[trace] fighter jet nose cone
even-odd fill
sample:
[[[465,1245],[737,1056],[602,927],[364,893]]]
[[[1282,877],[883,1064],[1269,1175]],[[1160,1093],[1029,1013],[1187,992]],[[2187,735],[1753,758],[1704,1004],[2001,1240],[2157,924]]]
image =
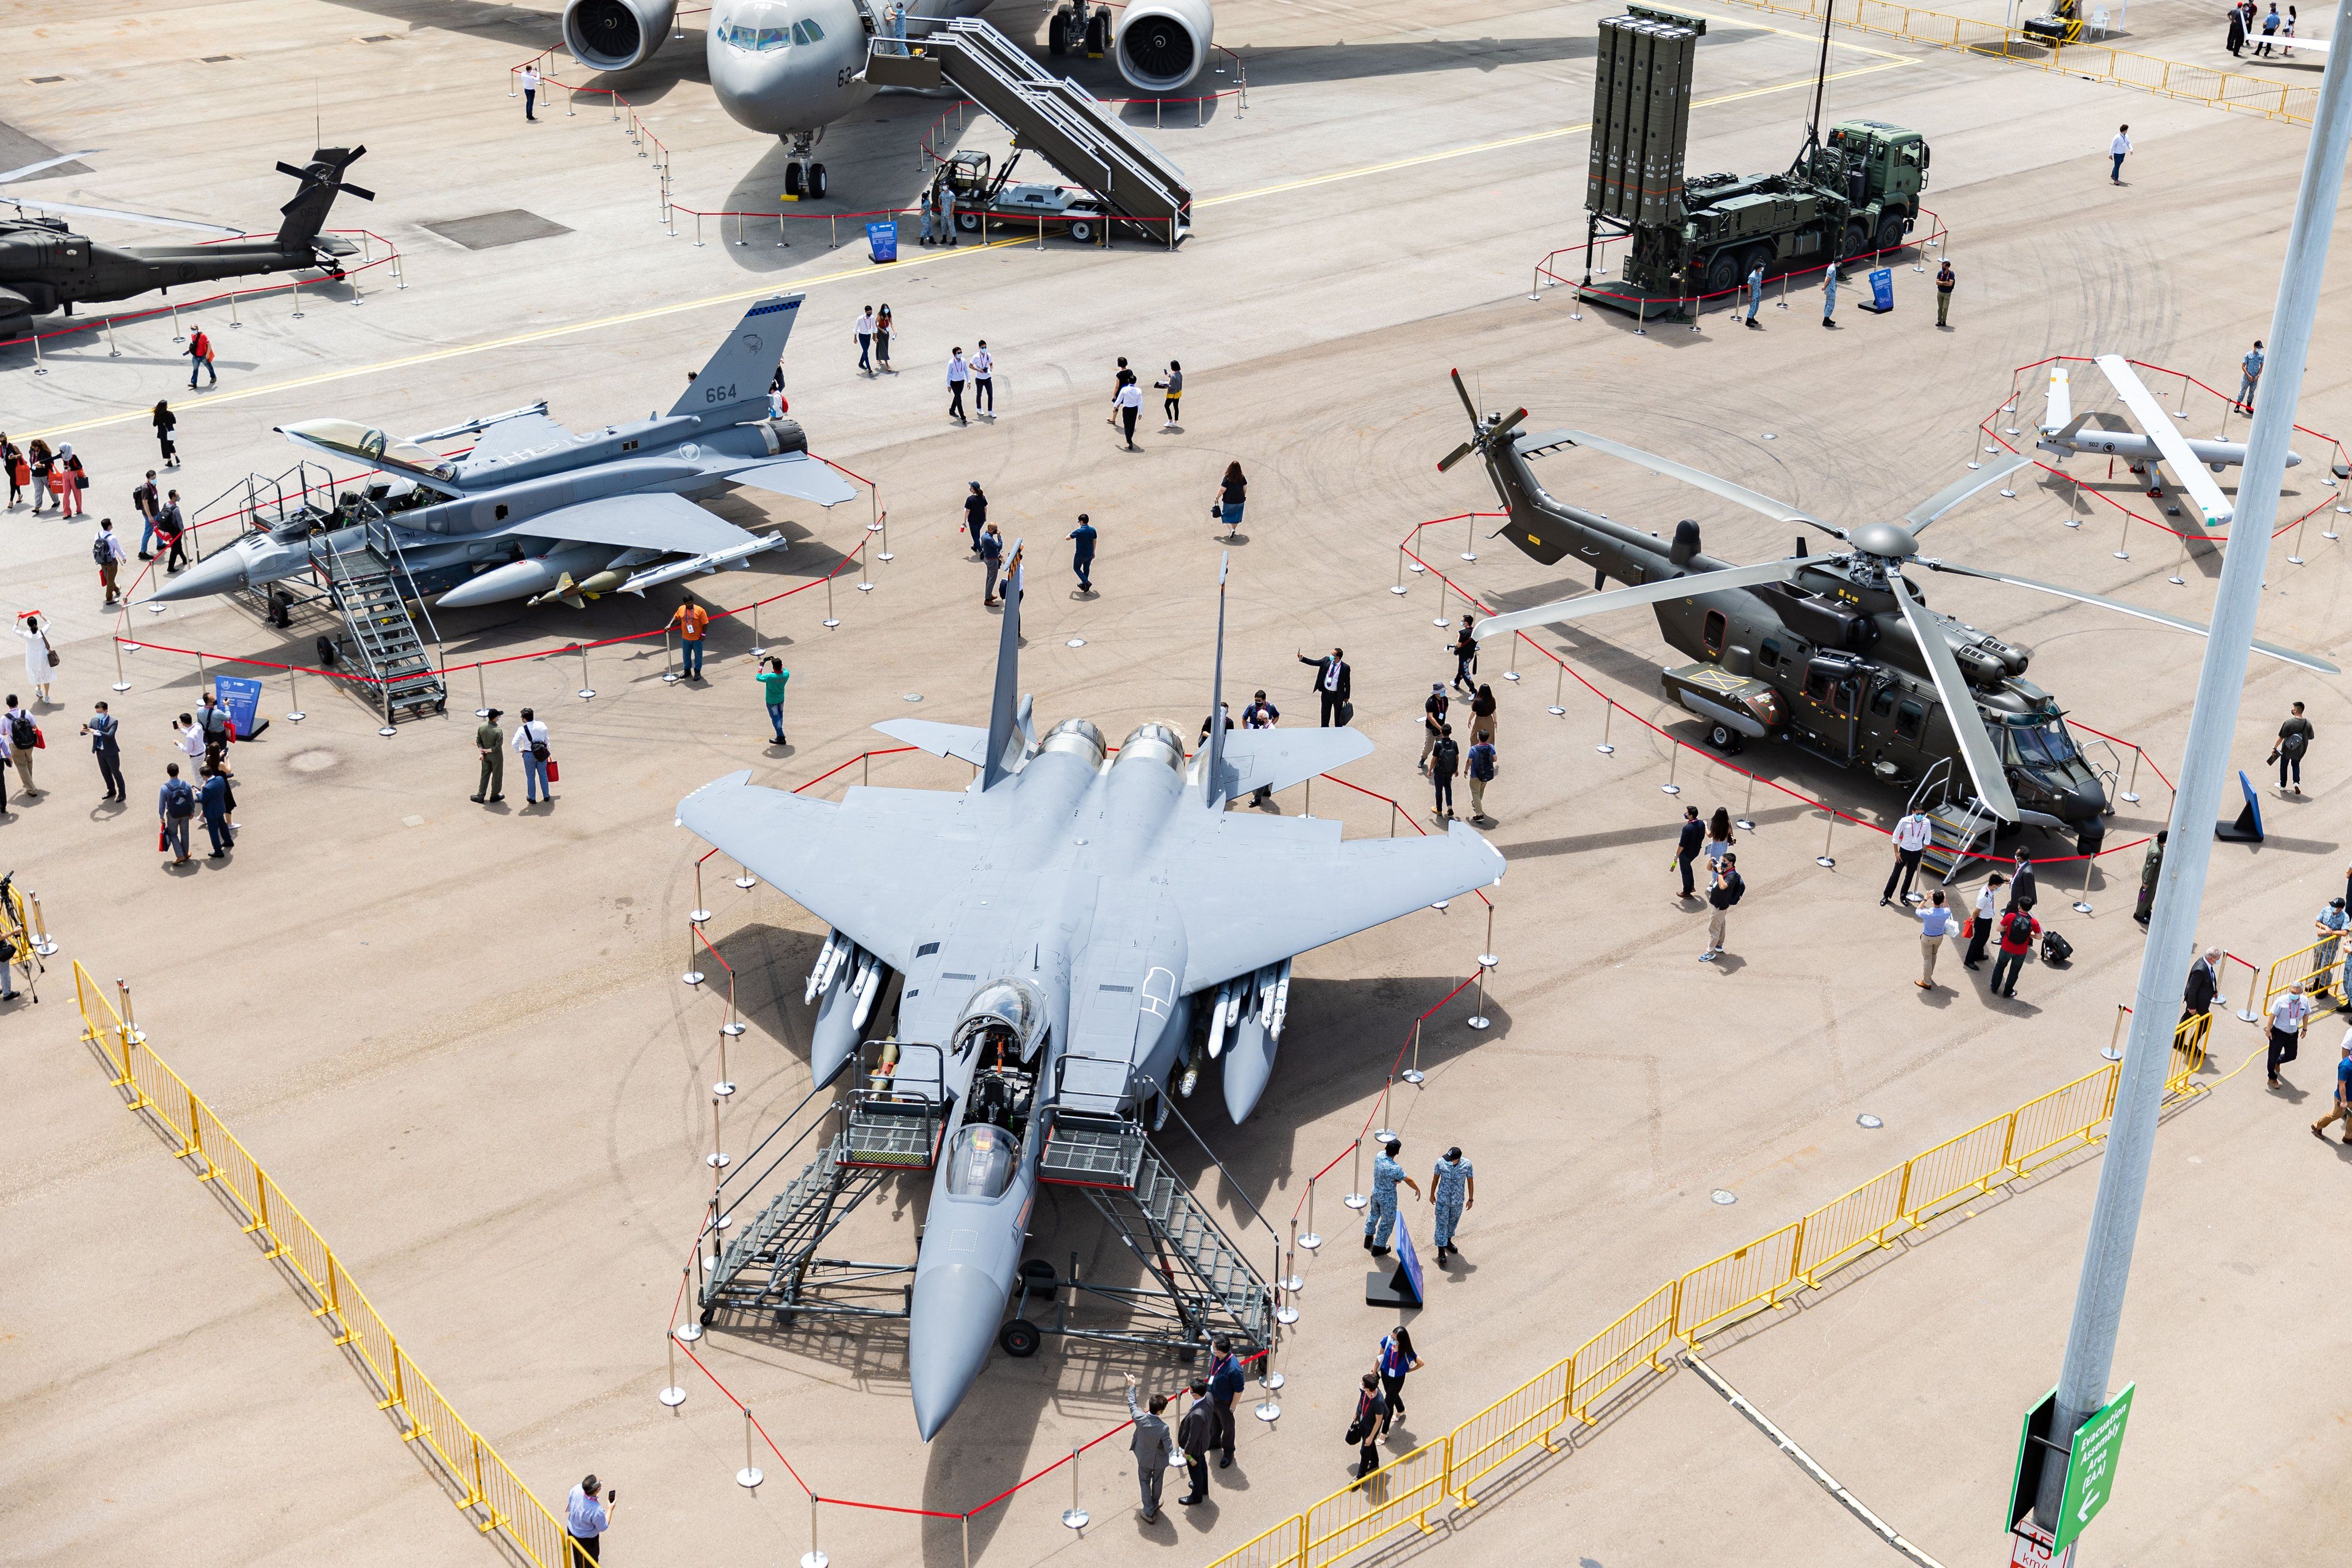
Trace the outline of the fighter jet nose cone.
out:
[[[928,1442],[959,1406],[986,1359],[1004,1308],[1008,1290],[981,1270],[963,1265],[941,1265],[919,1272],[914,1290],[910,1309],[909,1368],[911,1393],[919,1434]]]
[[[146,596],[149,602],[173,602],[232,591],[247,585],[247,561],[241,550],[234,548],[222,551],[173,576],[167,577]]]

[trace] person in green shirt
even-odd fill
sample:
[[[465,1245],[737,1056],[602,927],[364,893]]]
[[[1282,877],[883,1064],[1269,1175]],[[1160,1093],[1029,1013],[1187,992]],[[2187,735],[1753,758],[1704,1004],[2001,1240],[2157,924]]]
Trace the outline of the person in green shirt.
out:
[[[476,742],[480,754],[480,770],[478,789],[470,798],[476,803],[502,801],[503,798],[503,763],[505,737],[499,723],[503,710],[489,709],[477,731]]]
[[[768,714],[774,730],[774,744],[780,746],[787,744],[782,724],[783,707],[786,685],[791,676],[779,657],[766,660],[767,667],[756,676],[761,689]]]

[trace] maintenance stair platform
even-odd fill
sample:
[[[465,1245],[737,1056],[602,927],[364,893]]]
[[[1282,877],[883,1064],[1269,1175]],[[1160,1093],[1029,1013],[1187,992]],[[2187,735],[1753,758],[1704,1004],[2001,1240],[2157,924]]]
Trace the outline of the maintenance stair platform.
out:
[[[363,541],[338,547],[331,538],[315,551],[331,600],[344,620],[348,643],[374,683],[388,727],[396,715],[446,711],[446,684],[427,650],[409,605],[414,601],[422,611],[424,603],[387,529],[369,525]]]
[[[1147,235],[1172,249],[1189,232],[1193,194],[1182,172],[1158,149],[1118,119],[1115,111],[1071,78],[1054,77],[1009,37],[984,21],[961,17],[917,40],[875,39],[865,75],[875,85],[925,89],[952,85],[1008,130],[1020,148],[1036,152],[1097,200],[1108,218],[1128,218]]]

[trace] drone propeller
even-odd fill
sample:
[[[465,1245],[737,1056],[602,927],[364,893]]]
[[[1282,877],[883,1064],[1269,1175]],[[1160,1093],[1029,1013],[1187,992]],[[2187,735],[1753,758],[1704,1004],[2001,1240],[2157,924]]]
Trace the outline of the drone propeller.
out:
[[[1799,523],[1814,528],[1841,539],[1848,538],[1847,530],[1818,518],[1790,505],[1677,462],[1579,430],[1559,433],[1566,441],[1628,462],[1669,478],[1675,478],[1780,522]]]
[[[95,155],[100,150],[89,150],[84,152],[62,154],[16,168],[0,172],[0,183],[11,183],[79,159]]]
[[[2126,602],[2013,575],[1919,556],[1914,563],[1932,570],[1995,581],[2098,607],[2202,636],[2210,634],[2210,628],[2203,623]],[[2335,675],[2341,673],[2336,665],[2318,656],[2257,640],[2251,644],[2255,653],[2321,674]]]
[[[233,227],[154,214],[94,206],[8,196],[0,199],[19,208],[81,216],[117,220],[130,223],[190,231],[222,237],[236,237],[246,232]]]
[[[1895,580],[1894,598],[1927,664],[1981,803],[2004,823],[2020,821],[2020,810],[2007,781],[2002,764],[1965,675],[1959,667],[1938,622],[1916,597],[1897,567],[1889,573]]]
[[[1723,591],[1785,581],[1806,561],[1796,557],[1763,564],[1691,573],[1489,617],[1475,624],[1472,634],[1481,642],[1526,628]]]

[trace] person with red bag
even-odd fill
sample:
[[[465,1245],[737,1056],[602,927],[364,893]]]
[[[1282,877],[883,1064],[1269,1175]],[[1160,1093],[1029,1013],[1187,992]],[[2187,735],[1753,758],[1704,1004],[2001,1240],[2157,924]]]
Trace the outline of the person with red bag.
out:
[[[527,804],[538,804],[542,798],[551,802],[552,796],[550,785],[557,779],[555,764],[551,753],[549,728],[543,722],[536,721],[532,708],[523,708],[511,745],[521,758],[525,774]]]

